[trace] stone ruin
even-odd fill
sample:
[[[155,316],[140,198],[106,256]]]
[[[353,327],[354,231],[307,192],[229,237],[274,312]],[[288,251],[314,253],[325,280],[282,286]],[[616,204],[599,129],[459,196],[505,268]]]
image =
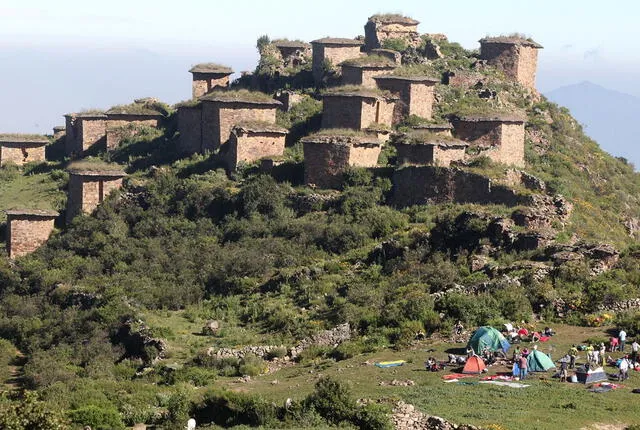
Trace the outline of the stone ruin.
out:
[[[395,139],[392,144],[397,150],[397,156],[398,164],[431,165],[447,167],[453,162],[464,160],[466,148],[470,145],[467,143],[453,138],[431,133],[423,130],[415,130],[404,134]]]
[[[234,71],[229,67],[212,63],[201,63],[192,67],[189,71],[192,75],[192,97],[196,99],[208,93],[217,88],[226,88],[229,86],[230,76]]]
[[[76,216],[82,214],[90,214],[97,208],[112,191],[121,188],[123,179],[127,174],[118,167],[114,167],[106,165],[87,163],[81,164],[73,164],[68,168],[69,176],[68,195],[66,211],[66,219],[68,223]]]
[[[44,136],[23,134],[0,134],[0,167],[9,163],[21,166],[30,162],[40,162],[45,161],[45,147],[50,141]]]
[[[240,163],[247,163],[259,160],[265,157],[279,157],[283,155],[285,147],[285,138],[288,133],[287,129],[282,128],[270,123],[258,122],[244,122],[235,125],[231,133],[231,137],[227,145],[225,157],[230,170],[235,170]]]
[[[280,58],[285,68],[302,66],[306,64],[311,60],[312,56],[311,44],[299,41],[279,40],[275,40],[271,43],[277,50]]]
[[[324,75],[327,67],[333,68],[344,61],[361,56],[361,48],[364,43],[360,40],[341,38],[323,38],[311,41],[312,49],[312,69],[314,80],[319,83]]]
[[[54,140],[58,140],[64,137],[66,133],[66,127],[64,126],[54,126],[53,129],[53,136]]]
[[[9,258],[14,259],[32,253],[47,241],[54,228],[54,221],[59,216],[58,212],[47,210],[17,209],[6,211],[7,219],[7,232],[6,245]]]
[[[450,123],[426,123],[410,126],[414,130],[422,130],[438,135],[446,137],[452,137],[452,133],[453,127]]]
[[[92,152],[106,149],[106,136],[107,116],[102,112],[86,112],[82,113],[73,113],[65,115],[66,123],[65,154],[69,157],[81,157]]]
[[[525,116],[518,113],[498,113],[496,114],[487,114],[460,116],[453,119],[454,131],[454,136],[469,143],[473,147],[479,150],[481,155],[485,155],[496,162],[519,167],[524,167],[524,144],[525,132],[524,128]]]
[[[422,76],[417,76],[407,77],[390,75],[374,76],[374,79],[379,89],[388,91],[398,97],[400,101],[395,107],[394,118],[404,118],[410,115],[415,115],[427,119],[431,119],[433,112],[433,106],[435,98],[434,93],[434,89],[439,80],[430,77]],[[401,120],[396,120],[395,124]]]
[[[480,40],[480,58],[486,61],[490,65],[494,66],[501,70],[510,78],[518,82],[530,90],[535,91],[538,50],[544,48],[540,45],[532,40],[517,36],[502,36],[500,37],[489,37]]]
[[[345,128],[357,130],[364,130],[372,124],[378,124],[390,127],[393,121],[393,113],[397,98],[390,94],[363,88],[339,88],[323,94],[322,128]]]
[[[384,41],[391,39],[400,39],[406,42],[410,46],[417,46],[420,42],[420,36],[417,29],[419,22],[411,18],[396,14],[386,14],[384,15],[375,15],[370,17],[364,28],[365,32],[365,49],[369,51],[374,49],[383,47]]]
[[[343,173],[350,167],[376,167],[381,149],[381,145],[377,138],[363,134],[341,134],[338,130],[335,134],[318,134],[306,137],[302,139],[305,163],[305,184],[325,188],[337,188],[341,184]]]
[[[396,63],[384,57],[376,56],[366,56],[348,60],[340,63],[342,74],[341,78],[343,85],[358,85],[367,88],[377,88],[375,77],[392,72],[396,67]]]

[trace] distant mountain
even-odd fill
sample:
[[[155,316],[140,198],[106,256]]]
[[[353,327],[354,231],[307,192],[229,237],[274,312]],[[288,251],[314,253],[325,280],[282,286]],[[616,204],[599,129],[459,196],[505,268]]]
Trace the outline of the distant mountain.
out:
[[[636,168],[640,168],[640,136],[635,129],[635,123],[640,117],[640,98],[605,88],[590,82],[583,82],[578,84],[562,87],[545,94],[550,100],[570,109],[571,113],[580,123],[584,125],[586,134],[598,142],[603,149],[615,156],[624,157],[634,164]]]

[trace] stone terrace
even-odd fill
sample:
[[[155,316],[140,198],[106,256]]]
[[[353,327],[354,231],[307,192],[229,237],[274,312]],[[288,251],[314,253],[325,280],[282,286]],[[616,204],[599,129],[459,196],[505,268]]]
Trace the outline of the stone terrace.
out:
[[[524,140],[525,136],[524,123],[524,115],[497,113],[498,114],[474,115],[461,116],[453,119],[455,136],[467,142],[473,147],[480,149],[484,155],[496,162],[524,168]]]
[[[312,46],[312,69],[314,79],[318,82],[323,78],[326,61],[335,66],[347,60],[355,58],[361,55],[361,49],[363,42],[359,40],[342,38],[323,38],[311,42]]]
[[[192,74],[192,98],[198,98],[210,92],[216,88],[225,88],[229,86],[230,76],[234,71],[229,67],[213,63],[202,63],[194,66],[188,71]]]
[[[100,163],[75,163],[68,168],[69,175],[68,197],[66,213],[67,222],[69,222],[77,215],[84,213],[88,214],[93,212],[97,207],[113,190],[119,189],[122,185],[122,181],[126,174],[120,167],[108,165]]]
[[[47,241],[54,227],[54,221],[59,216],[58,212],[46,210],[19,209],[6,211],[7,217],[7,251],[10,259],[12,259],[26,255],[34,251]]]
[[[45,136],[24,134],[0,134],[0,166],[10,163],[20,166],[30,162],[40,162],[45,161],[45,146],[50,142]]]
[[[305,183],[322,188],[335,188],[340,186],[343,173],[350,167],[376,167],[382,144],[375,138],[362,133],[343,132],[337,129],[333,135],[325,131],[302,139],[305,163]]]
[[[532,40],[519,37],[492,37],[480,39],[480,58],[489,64],[503,70],[506,75],[520,83],[525,87],[535,91],[538,51],[542,46]]]

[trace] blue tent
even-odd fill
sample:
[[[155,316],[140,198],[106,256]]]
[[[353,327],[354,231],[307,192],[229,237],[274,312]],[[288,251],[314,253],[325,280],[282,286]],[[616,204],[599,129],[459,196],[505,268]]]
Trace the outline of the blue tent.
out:
[[[501,350],[506,353],[510,347],[509,343],[503,335],[499,331],[492,327],[486,326],[482,326],[476,330],[470,339],[467,347],[471,347],[477,354],[481,354],[485,347],[488,347],[490,351],[494,351]]]

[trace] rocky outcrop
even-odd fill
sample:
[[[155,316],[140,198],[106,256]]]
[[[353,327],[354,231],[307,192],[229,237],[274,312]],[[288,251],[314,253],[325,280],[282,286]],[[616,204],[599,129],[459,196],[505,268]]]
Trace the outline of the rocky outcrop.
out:
[[[633,311],[640,310],[640,297],[631,299],[615,302],[611,304],[605,304],[598,306],[598,311],[611,312],[620,312]]]
[[[596,275],[610,270],[619,261],[619,251],[611,245],[599,243],[595,244],[591,244],[583,242],[579,242],[573,245],[556,245],[547,247],[545,251],[546,256],[553,261],[556,266],[560,266],[568,262],[587,259],[593,275]]]
[[[469,425],[458,425],[436,416],[429,416],[419,411],[412,405],[399,401],[393,410],[392,419],[394,427],[398,430],[478,430],[477,427]]]
[[[539,194],[532,194],[527,198],[525,203],[527,207],[518,209],[512,213],[512,218],[516,225],[534,229],[547,229],[551,228],[556,224],[563,226],[569,218],[573,209],[573,205],[562,196],[560,195],[551,196]]]
[[[515,187],[516,186],[522,186],[528,189],[536,191],[546,191],[546,185],[544,181],[535,176],[521,170],[515,169],[508,169],[505,173],[505,179],[504,181],[507,185]]]
[[[116,342],[122,344],[125,349],[125,354],[123,358],[137,358],[141,359],[148,364],[163,358],[166,352],[167,347],[166,342],[162,339],[154,337],[150,328],[141,319],[130,319],[124,322],[114,337]]]

